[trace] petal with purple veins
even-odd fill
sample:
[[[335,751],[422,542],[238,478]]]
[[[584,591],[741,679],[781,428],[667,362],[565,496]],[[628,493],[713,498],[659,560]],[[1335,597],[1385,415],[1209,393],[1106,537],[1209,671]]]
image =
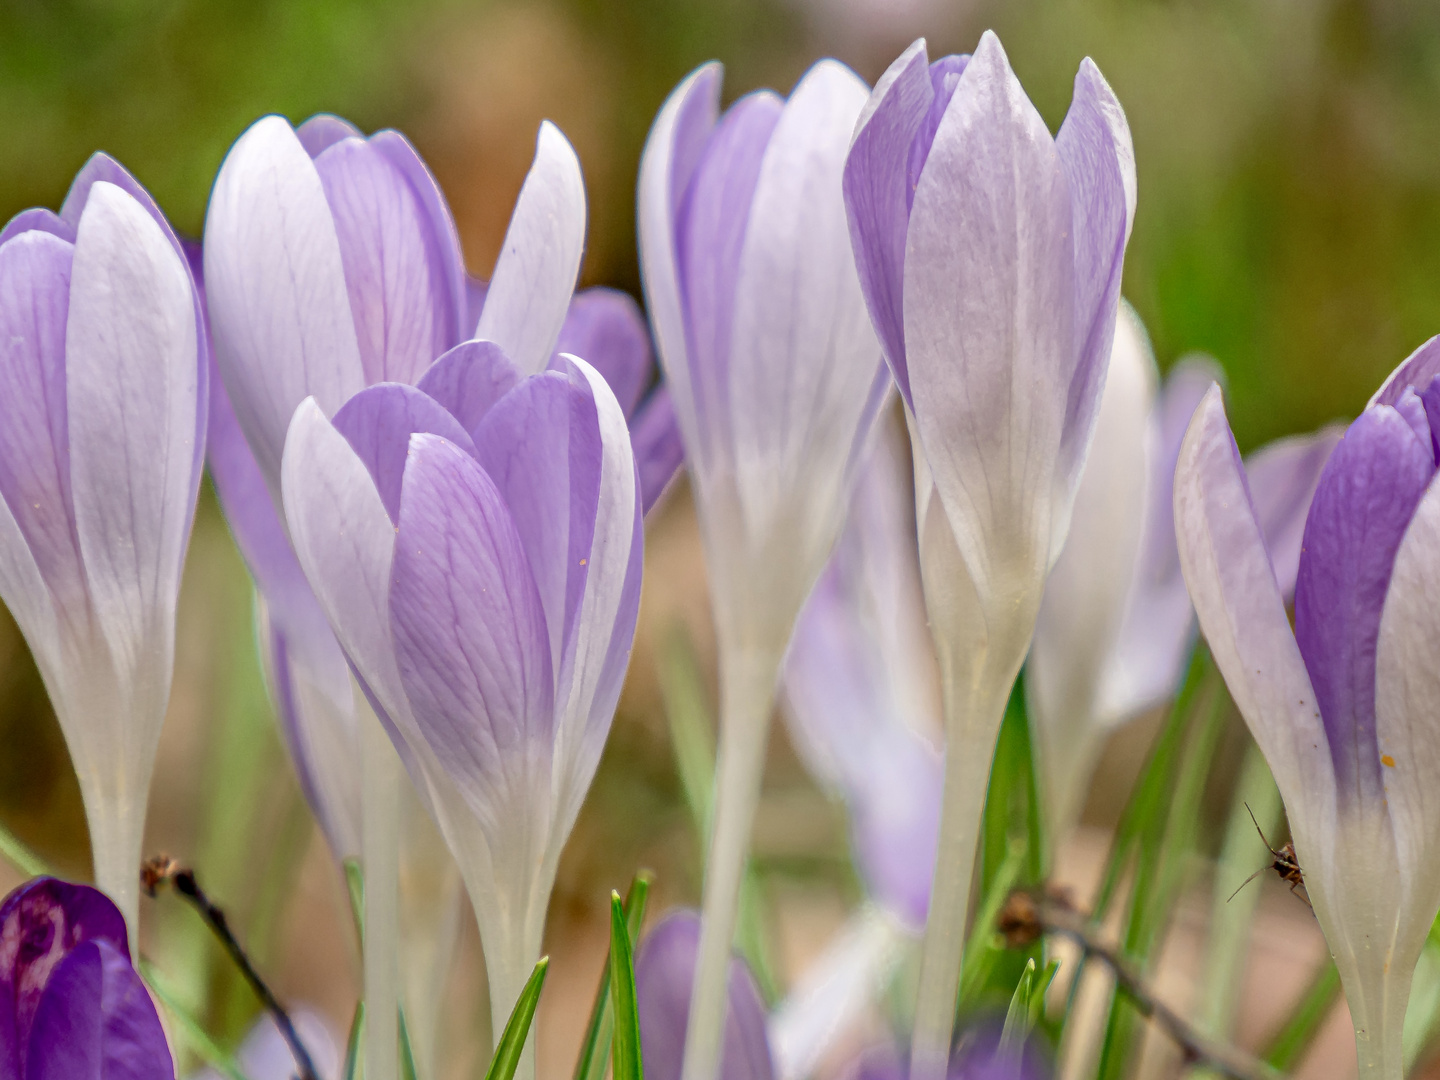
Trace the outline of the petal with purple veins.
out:
[[[1255,508],[1282,594],[1288,602],[1293,601],[1300,560],[1304,528],[1316,488],[1329,457],[1344,432],[1344,425],[1332,424],[1312,434],[1279,439],[1256,450],[1245,461],[1248,482]]]
[[[667,387],[662,385],[653,392],[630,419],[630,429],[642,496],[642,510],[646,515],[657,504],[684,462],[685,449],[675,412],[674,400]]]
[[[577,293],[571,303],[555,349],[557,354],[572,354],[585,360],[605,377],[626,415],[634,413],[652,379],[654,361],[648,329],[639,306],[629,294],[605,287],[596,287]]]
[[[457,346],[438,358],[418,381],[417,388],[445,407],[467,432],[474,432],[490,409],[502,398],[518,385],[522,376],[497,343],[485,341],[468,341]]]

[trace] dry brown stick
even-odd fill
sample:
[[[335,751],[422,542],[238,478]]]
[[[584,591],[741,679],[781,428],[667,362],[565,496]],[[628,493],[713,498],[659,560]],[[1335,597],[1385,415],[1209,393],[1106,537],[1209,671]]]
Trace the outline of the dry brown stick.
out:
[[[1026,947],[1043,935],[1061,935],[1077,943],[1086,957],[1094,957],[1112,971],[1117,986],[1141,1013],[1161,1026],[1181,1050],[1187,1064],[1203,1067],[1235,1080],[1281,1080],[1283,1074],[1266,1063],[1241,1050],[1206,1036],[1156,996],[1137,966],[1119,950],[1101,939],[1087,916],[1062,897],[1019,888],[1008,896],[996,923],[1010,948]]]

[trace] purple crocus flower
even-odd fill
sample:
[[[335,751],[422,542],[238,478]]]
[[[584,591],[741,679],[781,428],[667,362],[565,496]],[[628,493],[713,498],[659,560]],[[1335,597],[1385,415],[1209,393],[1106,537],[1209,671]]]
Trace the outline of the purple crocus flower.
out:
[[[485,945],[495,1022],[502,1027],[537,956],[558,858],[595,770],[624,678],[638,612],[642,543],[639,486],[623,413],[605,379],[585,361],[568,357],[555,369],[527,377],[491,342],[468,342],[437,359],[414,387],[385,383],[361,391],[329,420],[313,398],[298,408],[284,452],[282,481],[287,519],[300,563],[351,665],[435,816],[466,881]]]
[[[1143,712],[1169,701],[1179,688],[1194,637],[1194,615],[1180,570],[1173,520],[1173,475],[1182,437],[1199,400],[1221,372],[1209,358],[1187,357],[1174,366],[1157,400],[1155,367],[1143,327],[1130,307],[1122,305],[1095,437],[1076,496],[1067,543],[1049,576],[1026,668],[1027,700],[1036,735],[1052,835],[1062,839],[1078,819],[1100,749],[1109,734]],[[1255,452],[1248,464],[1262,526],[1285,597],[1293,595],[1302,526],[1321,470],[1341,431],[1334,425],[1312,435],[1284,439]]]
[[[667,914],[641,941],[635,960],[636,992],[645,1080],[681,1080],[686,1032],[701,932],[700,918],[692,911],[679,910]],[[754,979],[741,957],[732,955],[728,964],[723,1038],[718,1075],[721,1080],[773,1080],[775,1072],[767,1036],[765,1007]]]
[[[46,877],[34,879],[11,892],[0,906],[0,1075],[17,1080],[174,1080],[174,1066],[162,1026],[143,982],[132,967],[125,921],[117,907],[99,890]]]
[[[921,972],[913,1063],[920,1080],[942,1076],[952,1025],[971,874],[990,761],[1007,697],[1029,646],[1047,573],[1060,553],[1099,405],[1118,304],[1123,256],[1136,203],[1133,154],[1123,110],[1092,61],[1082,62],[1067,120],[1053,139],[1011,70],[998,38],[987,31],[973,57],[947,57],[930,65],[923,39],[902,54],[879,81],[855,133],[843,180],[853,243],[871,317],[910,415],[917,456],[917,505],[922,573],[942,680],[946,724],[947,774],[937,868]]]
[[[207,396],[200,309],[177,239],[149,195],[113,159],[97,154],[79,173],[58,215],[42,209],[24,211],[0,232],[0,515],[0,590],[34,655],[65,735],[84,799],[97,881],[116,901],[133,929],[138,912],[138,870],[149,780],[171,686],[176,602],[202,466]]]
[[[1440,776],[1435,747],[1440,745],[1440,667],[1434,655],[1440,629],[1440,486],[1434,483],[1440,412],[1440,338],[1434,338],[1400,366],[1332,451],[1311,503],[1298,562],[1293,631],[1217,387],[1201,403],[1186,435],[1176,473],[1174,511],[1181,563],[1210,650],[1268,763],[1284,800],[1306,889],[1340,973],[1355,1026],[1361,1074],[1397,1078],[1403,1073],[1401,1030],[1416,960],[1440,905],[1440,804],[1432,797]]]
[[[638,200],[640,256],[650,314],[685,452],[705,548],[720,655],[721,713],[715,825],[706,873],[703,938],[684,1074],[688,1080],[713,1080],[720,1047],[725,975],[776,682],[795,621],[839,534],[863,444],[888,386],[849,247],[840,177],[848,140],[867,96],[863,82],[835,61],[822,61],[805,74],[787,101],[768,91],[747,95],[719,116],[720,67],[707,64],[675,89],[654,122],[641,163]]]
[[[290,1047],[269,1013],[263,1013],[235,1051],[235,1060],[247,1080],[295,1080],[299,1068]],[[341,1080],[342,1061],[336,1034],[323,1016],[302,1006],[289,1011],[297,1033],[310,1056],[320,1080]],[[224,1074],[215,1069],[207,1068],[192,1074],[189,1080],[224,1080]]]
[[[959,1037],[950,1055],[945,1080],[1046,1080],[1055,1074],[1049,1055],[1036,1036],[1030,1036],[1017,1048],[1003,1047],[1003,1026],[993,1020],[972,1023]],[[903,1056],[894,1046],[880,1045],[859,1055],[844,1075],[847,1080],[907,1080],[909,1071]]]

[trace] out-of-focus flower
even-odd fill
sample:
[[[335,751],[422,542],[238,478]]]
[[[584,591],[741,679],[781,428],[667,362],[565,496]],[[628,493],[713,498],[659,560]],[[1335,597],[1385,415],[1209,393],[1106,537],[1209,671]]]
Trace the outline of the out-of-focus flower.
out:
[[[1221,373],[1209,358],[1185,357],[1172,371],[1156,401],[1154,362],[1142,327],[1131,308],[1122,305],[1095,437],[1075,501],[1068,540],[1048,579],[1026,668],[1027,701],[1034,726],[1052,837],[1063,837],[1079,816],[1096,759],[1107,735],[1133,718],[1171,699],[1178,689],[1194,637],[1194,615],[1181,573],[1175,538],[1172,494],[1174,469],[1182,437],[1199,400]],[[1287,602],[1293,593],[1303,524],[1319,474],[1341,430],[1335,424],[1312,435],[1282,439],[1255,452],[1247,464],[1261,525]]]
[[[86,806],[97,882],[119,905],[132,929],[136,926],[142,834],[153,760],[172,684],[176,600],[202,466],[207,398],[200,309],[177,239],[150,197],[117,163],[99,154],[79,173],[59,214],[31,209],[13,219],[0,234],[0,592],[32,650],[64,732]]]
[[[12,891],[0,906],[0,1074],[8,1078],[53,1078],[67,1080],[173,1080],[174,1068],[164,1031],[144,984],[131,965],[125,920],[114,904],[97,889],[39,877]]]
[[[565,369],[524,377],[493,343],[470,341],[437,360],[414,387],[386,383],[360,392],[329,421],[313,398],[298,409],[285,450],[283,480],[286,516],[300,563],[341,644],[433,813],[465,878],[483,936],[497,1030],[503,1025],[536,958],[558,858],[597,765],[627,666],[639,603],[642,533],[636,470],[622,410],[602,376],[582,360],[568,360]]]
[[[961,1033],[951,1054],[946,1074],[947,1080],[1048,1080],[1054,1072],[1049,1055],[1035,1035],[1028,1036],[1018,1048],[1003,1045],[1004,1034],[1002,1025],[992,1020],[975,1023]],[[847,1080],[908,1080],[907,1062],[894,1046],[881,1045],[861,1054],[845,1074]]]
[[[701,935],[701,921],[695,912],[682,910],[668,913],[641,942],[635,957],[636,994],[645,1080],[680,1080],[694,975]],[[772,1080],[774,1069],[767,1037],[765,1008],[753,976],[740,957],[731,955],[727,973],[724,1029],[718,1075],[721,1080]]]
[[[917,460],[916,494],[922,575],[941,674],[946,724],[947,770],[937,869],[920,980],[913,1067],[922,1080],[943,1075],[949,1046],[974,852],[993,748],[1008,695],[1029,646],[1046,576],[1061,550],[1099,405],[1113,335],[1124,254],[1136,201],[1133,154],[1123,110],[1092,61],[1082,61],[1069,114],[1054,139],[1015,77],[997,37],[987,31],[972,58],[950,56],[931,65],[922,39],[903,54],[879,81],[857,129],[845,170],[845,193],[856,257],[872,319],[910,415]]]
[[[1174,512],[1182,569],[1212,654],[1268,763],[1284,801],[1305,886],[1340,973],[1355,1026],[1361,1075],[1399,1078],[1403,1073],[1401,1030],[1416,961],[1440,904],[1440,805],[1432,796],[1440,777],[1440,664],[1435,663],[1440,620],[1440,486],[1434,483],[1440,410],[1440,341],[1433,338],[1401,365],[1332,451],[1312,500],[1299,553],[1293,631],[1217,386],[1202,401],[1186,435],[1176,473]]]
[[[725,974],[776,681],[793,626],[842,526],[860,452],[888,384],[866,313],[847,234],[840,177],[848,140],[866,99],[865,85],[835,61],[823,61],[806,73],[787,101],[768,91],[746,95],[719,117],[720,68],[712,64],[697,70],[670,95],[651,131],[640,167],[638,224],[645,291],[663,369],[684,445],[705,548],[720,653],[721,729],[715,824],[706,876],[703,934],[685,1073],[687,1080],[713,1080],[720,1050]]]
[[[298,1067],[290,1047],[269,1013],[265,1013],[258,1019],[235,1052],[235,1062],[248,1080],[293,1080],[297,1075]],[[320,1080],[340,1080],[342,1062],[335,1034],[321,1015],[306,1007],[288,1010],[296,1032],[310,1057]],[[190,1080],[224,1080],[224,1074],[207,1067],[193,1074]]]

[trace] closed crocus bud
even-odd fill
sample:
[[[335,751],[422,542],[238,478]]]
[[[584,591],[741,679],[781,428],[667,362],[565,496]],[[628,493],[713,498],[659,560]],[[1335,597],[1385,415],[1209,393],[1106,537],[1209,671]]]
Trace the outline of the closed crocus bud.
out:
[[[138,870],[149,781],[172,680],[176,602],[201,471],[205,439],[206,381],[199,307],[179,243],[148,194],[113,161],[99,154],[79,174],[59,215],[43,210],[26,210],[0,232],[0,573],[0,592],[31,648],[64,732],[86,807],[97,883],[116,901],[134,933],[138,911]]]
[[[681,1080],[694,973],[701,936],[700,920],[694,912],[681,910],[667,914],[641,941],[635,957],[636,997],[645,1080]],[[740,957],[731,955],[727,968],[724,1029],[718,1074],[719,1080],[773,1080],[775,1073],[767,1036],[765,1007],[752,974]]]
[[[1221,373],[1211,359],[1195,356],[1181,359],[1155,395],[1155,368],[1143,327],[1129,305],[1122,305],[1095,437],[1076,496],[1066,546],[1048,578],[1026,669],[1027,702],[1034,727],[1052,838],[1063,839],[1079,818],[1096,759],[1109,734],[1139,715],[1172,699],[1182,679],[1194,637],[1194,615],[1180,570],[1173,519],[1173,476],[1182,438],[1197,404]],[[1257,512],[1286,602],[1293,596],[1302,529],[1312,493],[1341,429],[1333,425],[1311,435],[1290,437],[1260,448],[1246,461]]]
[[[991,758],[1008,694],[1029,646],[1047,573],[1060,553],[1099,404],[1113,337],[1124,252],[1135,207],[1134,157],[1123,110],[1093,62],[1082,61],[1071,107],[1058,135],[1053,138],[1011,70],[998,38],[987,31],[973,57],[948,57],[930,65],[923,40],[912,45],[881,77],[857,128],[845,170],[845,192],[853,244],[870,313],[909,413],[917,455],[917,504],[922,572],[945,700],[947,776],[936,874],[920,980],[913,1067],[922,1080],[941,1076],[949,1047],[973,862]]]
[[[1209,648],[1268,763],[1283,798],[1308,895],[1339,970],[1355,1026],[1361,1075],[1398,1079],[1403,1073],[1401,1030],[1416,960],[1440,905],[1440,808],[1432,796],[1440,777],[1440,671],[1435,647],[1440,633],[1440,486],[1434,483],[1440,411],[1440,338],[1435,338],[1404,362],[1333,449],[1310,506],[1298,562],[1293,631],[1217,387],[1206,394],[1186,434],[1176,474],[1174,512],[1181,564]]]
[[[174,1080],[174,1067],[163,1029],[144,984],[131,965],[125,922],[116,906],[97,889],[39,877],[14,890],[0,905],[0,1077],[66,1080]]]
[[[413,387],[385,383],[357,394],[330,421],[313,399],[297,410],[284,454],[283,485],[286,514],[300,563],[340,643],[433,813],[462,872],[481,928],[497,1030],[503,1026],[537,957],[558,858],[599,760],[628,662],[639,602],[642,538],[636,470],[622,410],[604,379],[581,359],[528,378],[491,342],[470,342],[441,357]]]
[[[860,452],[888,383],[865,308],[847,234],[840,177],[849,137],[865,103],[866,85],[835,61],[822,61],[803,77],[787,101],[768,91],[749,94],[719,116],[720,68],[701,67],[672,93],[651,130],[640,168],[638,216],[641,265],[651,321],[681,435],[705,548],[719,648],[721,702],[715,826],[705,881],[704,928],[685,1074],[687,1080],[713,1080],[720,1043],[725,973],[778,673],[798,613],[821,571],[842,525]]]

